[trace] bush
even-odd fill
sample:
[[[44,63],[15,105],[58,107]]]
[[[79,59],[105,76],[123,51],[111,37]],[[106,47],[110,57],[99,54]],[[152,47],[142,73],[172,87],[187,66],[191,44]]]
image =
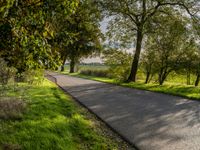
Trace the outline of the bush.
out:
[[[25,103],[25,102],[14,97],[1,97],[0,102],[0,119],[20,119],[22,117],[22,113],[24,112],[26,104]]]
[[[119,81],[126,81],[130,72],[130,68],[131,64],[132,56],[130,53],[125,52],[121,50],[109,49],[111,50],[107,50],[104,52],[104,56],[103,58],[105,62],[106,65],[109,66],[109,70],[108,71],[109,76]]]
[[[34,84],[38,85],[42,83],[44,79],[44,71],[42,70],[28,70],[24,72],[20,75],[19,74],[19,79],[23,82],[27,82],[29,84]]]
[[[6,62],[1,58],[0,59],[0,84],[3,85],[7,85],[9,81],[9,80],[13,78],[13,80],[16,73],[16,69],[12,67],[8,67]]]
[[[21,147],[19,145],[15,144],[3,144],[2,148],[4,149],[2,150],[21,150]]]
[[[118,81],[123,82],[127,80],[130,72],[130,67],[128,66],[122,66],[118,65],[120,66],[111,66],[109,70],[109,76],[112,78],[116,79]]]
[[[92,76],[103,77],[109,77],[109,73],[108,70],[92,70],[88,69],[86,70],[82,70],[81,69],[80,74]]]

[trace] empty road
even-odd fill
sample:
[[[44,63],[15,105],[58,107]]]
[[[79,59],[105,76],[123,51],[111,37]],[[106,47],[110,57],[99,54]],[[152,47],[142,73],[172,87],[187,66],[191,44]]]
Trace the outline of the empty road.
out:
[[[56,73],[48,73],[56,79],[57,84],[69,93],[89,109],[113,128],[120,134],[127,139],[141,150],[200,150],[200,102],[186,99],[176,96],[172,96],[159,93],[127,88],[80,78],[63,75]]]

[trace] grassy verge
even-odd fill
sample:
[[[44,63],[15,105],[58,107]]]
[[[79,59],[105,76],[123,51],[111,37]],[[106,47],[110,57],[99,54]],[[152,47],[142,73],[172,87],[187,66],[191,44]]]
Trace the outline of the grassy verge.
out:
[[[152,83],[148,84],[144,84],[143,80],[142,82],[141,80],[135,83],[131,82],[132,83],[124,83],[118,82],[114,79],[105,78],[99,77],[82,75],[77,73],[71,74],[65,72],[64,74],[88,79],[103,82],[115,84],[127,87],[139,89],[151,91],[163,93],[173,95],[181,96],[187,98],[193,99],[200,100],[200,87],[196,87],[192,85],[187,85],[179,84],[168,82],[167,82],[163,85],[154,84]]]
[[[26,108],[22,115],[19,119],[4,119],[0,118],[0,149],[12,149],[37,150],[108,150],[125,149],[126,145],[121,143],[122,141],[113,140],[111,135],[108,135],[106,129],[100,129],[103,127],[97,123],[96,123],[95,119],[89,116],[87,111],[78,105],[68,96],[55,86],[54,84],[47,80],[46,79],[42,85],[34,86],[29,87],[26,91]],[[15,92],[9,94],[16,97],[19,93]],[[26,85],[22,86],[26,88]]]

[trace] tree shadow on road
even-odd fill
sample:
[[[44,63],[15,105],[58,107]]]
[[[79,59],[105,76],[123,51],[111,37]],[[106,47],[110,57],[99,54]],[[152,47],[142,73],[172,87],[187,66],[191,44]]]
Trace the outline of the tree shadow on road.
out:
[[[93,81],[84,83],[84,78],[81,84],[77,83],[67,84],[61,88],[66,90],[74,97],[87,107],[103,120],[116,130],[122,135],[141,149],[155,150],[160,149],[166,150],[169,149],[192,149],[197,146],[198,143],[200,143],[200,130],[199,132],[200,124],[200,102],[191,100],[188,100],[181,97],[174,96],[158,93],[146,91],[127,88],[104,83],[101,83]],[[59,79],[58,82],[59,85]]]

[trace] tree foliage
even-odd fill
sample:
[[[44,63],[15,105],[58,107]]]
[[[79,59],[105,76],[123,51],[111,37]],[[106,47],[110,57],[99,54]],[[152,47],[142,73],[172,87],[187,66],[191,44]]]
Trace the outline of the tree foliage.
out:
[[[74,9],[76,5],[76,1],[74,0],[70,1],[66,0],[63,1],[59,0],[52,1],[48,0],[35,0],[31,1],[25,0],[12,0],[8,1],[3,1],[2,5],[0,9],[0,17],[1,15],[0,24],[1,35],[0,38],[0,53],[1,57],[7,61],[9,66],[13,66],[17,68],[20,73],[28,69],[47,68],[52,68],[56,67],[59,60],[59,54],[57,50],[53,48],[51,44],[51,40],[54,40],[54,30],[55,23],[58,18],[60,14],[65,15],[69,15]]]
[[[189,76],[192,71],[192,68],[198,68],[197,64],[194,63],[198,60],[196,41],[191,33],[190,35],[191,30],[187,23],[187,18],[184,19],[177,14],[173,16],[158,15],[157,19],[158,19],[156,26],[155,33],[148,34],[148,39],[145,47],[145,51],[143,52],[142,63],[146,73],[146,84],[149,80],[149,76],[156,73],[158,76],[158,81],[161,86],[171,72],[181,70],[181,69],[186,71],[189,79]]]
[[[113,49],[107,49],[102,53],[104,54],[103,57],[102,57],[106,65],[109,66],[109,71],[108,69],[109,75],[109,76],[116,79],[120,81],[126,81],[127,78],[130,72],[130,67],[132,55],[131,54],[124,51]]]
[[[181,14],[186,14],[183,12],[186,12],[193,17],[195,17],[197,13],[198,10],[199,12],[199,1],[197,0],[193,0],[189,1],[185,0],[148,0],[150,1],[144,0],[112,0],[106,1],[102,0],[98,0],[99,3],[102,8],[107,16],[112,16],[112,20],[111,23],[114,27],[111,28],[112,30],[117,32],[111,34],[115,36],[115,33],[118,40],[120,36],[123,40],[125,39],[129,41],[133,40],[133,42],[136,48],[135,53],[132,64],[130,75],[128,79],[128,81],[134,81],[136,80],[136,76],[140,54],[143,42],[144,37],[149,31],[148,24],[153,22],[153,17],[158,14],[167,14],[169,9],[174,11],[178,11],[183,13]],[[151,28],[151,32],[155,28]],[[118,28],[120,30],[115,30]]]
[[[66,59],[70,61],[70,72],[75,72],[74,68],[75,64],[79,62],[83,57],[87,57],[95,52],[98,52],[101,48],[101,43],[102,35],[99,27],[99,23],[101,19],[101,14],[93,0],[82,0],[78,5],[76,11],[69,16],[65,21],[66,22],[65,24],[58,33],[57,36],[61,51],[61,55],[63,62],[63,66],[66,60]],[[66,42],[64,37],[62,36],[68,36],[70,39],[70,41]],[[64,33],[68,33],[67,35]]]

